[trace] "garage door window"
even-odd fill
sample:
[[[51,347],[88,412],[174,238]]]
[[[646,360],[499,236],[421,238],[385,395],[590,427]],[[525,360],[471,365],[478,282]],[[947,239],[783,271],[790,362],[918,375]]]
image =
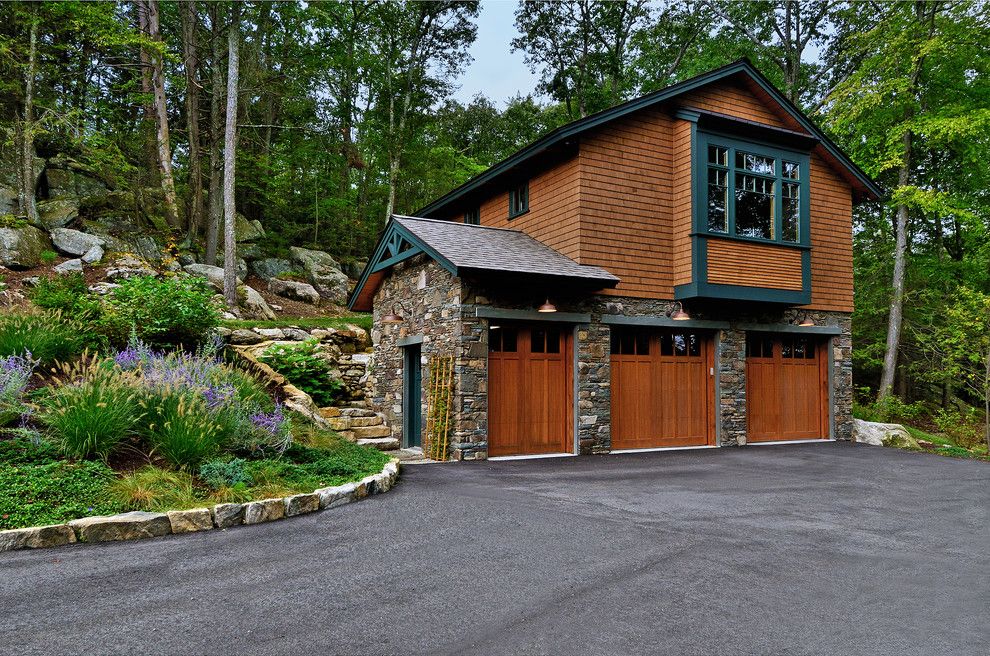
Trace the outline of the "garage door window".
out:
[[[650,334],[644,331],[632,330],[626,330],[614,328],[611,333],[611,355],[650,355]]]
[[[781,354],[783,358],[798,359],[814,359],[815,355],[815,346],[813,342],[806,337],[798,337],[796,338],[783,338],[781,341]]]
[[[491,326],[489,329],[489,350],[495,352],[517,352],[517,340],[518,331],[515,327],[499,326]]]
[[[548,328],[534,328],[531,332],[531,353],[549,353],[554,354],[560,352],[560,329],[555,327]]]
[[[701,345],[701,339],[697,334],[691,333],[664,333],[660,335],[660,352],[662,356],[687,356],[696,357],[700,355]]]
[[[746,344],[746,356],[749,358],[773,358],[773,338],[766,335],[748,334]]]

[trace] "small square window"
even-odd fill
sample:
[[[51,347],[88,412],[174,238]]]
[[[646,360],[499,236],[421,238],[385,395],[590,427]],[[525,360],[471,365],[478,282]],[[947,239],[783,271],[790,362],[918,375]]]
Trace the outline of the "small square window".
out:
[[[480,208],[477,207],[472,209],[465,212],[463,220],[464,224],[476,225],[480,225]]]
[[[708,163],[719,166],[728,166],[728,150],[727,148],[715,145],[709,145],[708,151],[709,155]]]
[[[528,180],[510,191],[509,198],[509,218],[513,218],[525,213],[529,210],[529,203]]]
[[[782,173],[783,177],[791,179],[799,179],[800,175],[800,168],[799,164],[793,162],[783,161],[782,164]]]

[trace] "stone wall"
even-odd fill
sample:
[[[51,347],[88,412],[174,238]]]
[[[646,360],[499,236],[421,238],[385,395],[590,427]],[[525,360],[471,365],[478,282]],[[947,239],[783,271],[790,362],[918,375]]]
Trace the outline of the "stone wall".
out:
[[[370,367],[369,382],[374,392],[370,401],[372,408],[384,415],[394,437],[403,440],[403,348],[398,343],[401,338],[422,336],[421,353],[423,391],[427,389],[432,364],[436,356],[448,355],[461,356],[459,337],[462,329],[460,318],[460,281],[435,262],[422,255],[396,265],[377,290],[374,301],[374,325],[371,338],[375,348]],[[382,323],[381,316],[393,312],[403,317],[403,323],[391,325]],[[427,398],[424,392],[420,398],[425,428]]]
[[[397,437],[402,431],[402,353],[396,342],[401,336],[423,336],[424,390],[433,355],[454,355],[456,376],[451,421],[451,456],[458,459],[479,459],[487,457],[487,332],[488,320],[476,316],[477,307],[533,310],[543,302],[546,296],[503,285],[497,287],[456,279],[434,262],[419,257],[397,267],[381,286],[375,298],[375,353],[372,369],[374,392],[373,407],[386,415]],[[590,313],[592,322],[575,327],[577,434],[580,453],[603,453],[611,450],[610,385],[610,326],[602,322],[603,315],[663,317],[674,306],[674,302],[620,297],[559,295],[552,298],[560,313]],[[750,314],[739,306],[717,305],[706,309],[688,306],[693,318],[729,322],[730,329],[716,332],[717,435],[720,446],[746,444],[745,332],[732,324],[749,323],[767,324],[767,328],[794,321],[801,310],[769,310]],[[849,314],[833,312],[810,312],[817,326],[837,326],[841,334],[830,339],[833,370],[832,402],[835,414],[835,439],[850,440],[852,431],[851,324]],[[380,316],[393,310],[405,319],[398,326],[381,325]],[[427,413],[423,396],[424,420]]]

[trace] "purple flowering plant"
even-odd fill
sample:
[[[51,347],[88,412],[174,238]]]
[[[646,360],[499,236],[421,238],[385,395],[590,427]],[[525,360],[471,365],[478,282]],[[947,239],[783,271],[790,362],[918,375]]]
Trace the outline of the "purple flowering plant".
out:
[[[23,356],[13,355],[0,358],[0,427],[7,426],[15,420],[27,416],[30,412],[30,408],[24,402],[24,396],[37,363],[32,358],[30,352],[26,352]]]

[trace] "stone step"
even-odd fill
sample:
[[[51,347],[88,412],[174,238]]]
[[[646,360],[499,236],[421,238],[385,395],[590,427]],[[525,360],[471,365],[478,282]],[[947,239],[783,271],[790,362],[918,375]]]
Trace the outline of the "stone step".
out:
[[[341,431],[349,430],[353,428],[365,427],[384,426],[386,422],[378,415],[370,417],[351,417],[345,416],[327,417],[328,425],[334,430]]]
[[[373,411],[365,408],[345,407],[326,407],[320,409],[320,413],[324,418],[341,417],[374,417],[379,416]]]
[[[386,426],[381,426],[355,427],[351,429],[354,438],[359,440],[364,439],[391,437],[391,430]]]
[[[400,444],[398,439],[394,437],[382,437],[380,438],[376,438],[358,439],[356,443],[361,446],[366,446],[375,448],[382,451],[393,451],[399,449]]]

